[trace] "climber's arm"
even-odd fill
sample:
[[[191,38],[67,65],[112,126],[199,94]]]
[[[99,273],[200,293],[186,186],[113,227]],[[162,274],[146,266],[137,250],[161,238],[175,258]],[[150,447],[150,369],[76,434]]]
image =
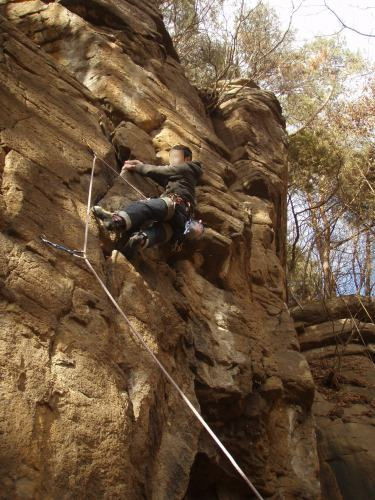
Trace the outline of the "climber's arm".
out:
[[[149,177],[164,187],[168,180],[171,175],[176,175],[177,171],[176,167],[168,165],[168,166],[163,165],[157,166],[143,163],[138,160],[130,160],[125,163],[121,173],[124,171],[129,170],[134,171],[142,175]]]

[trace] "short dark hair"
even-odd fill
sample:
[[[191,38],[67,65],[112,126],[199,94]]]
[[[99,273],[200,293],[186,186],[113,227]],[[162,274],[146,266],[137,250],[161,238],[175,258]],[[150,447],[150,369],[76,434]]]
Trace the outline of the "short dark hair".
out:
[[[171,150],[180,150],[184,152],[184,158],[192,158],[192,152],[190,148],[186,146],[181,144],[177,144],[172,147]]]

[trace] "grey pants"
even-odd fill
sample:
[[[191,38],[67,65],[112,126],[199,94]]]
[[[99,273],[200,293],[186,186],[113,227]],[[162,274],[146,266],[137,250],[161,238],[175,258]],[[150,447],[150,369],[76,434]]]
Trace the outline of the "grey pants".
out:
[[[126,222],[128,231],[135,232],[141,229],[147,236],[146,248],[172,240],[176,240],[183,234],[185,227],[185,223],[189,216],[187,208],[183,205],[177,204],[174,209],[172,204],[162,198],[151,198],[130,203],[116,212],[124,218]],[[141,227],[148,224],[146,228]]]

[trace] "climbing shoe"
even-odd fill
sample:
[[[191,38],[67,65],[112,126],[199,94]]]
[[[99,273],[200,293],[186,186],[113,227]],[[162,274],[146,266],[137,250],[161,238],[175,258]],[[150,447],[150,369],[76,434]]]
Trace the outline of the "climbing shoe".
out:
[[[104,227],[110,231],[120,230],[126,228],[126,223],[124,219],[119,215],[108,211],[104,209],[101,206],[97,205],[92,207],[92,211],[97,218],[103,222]]]
[[[147,236],[145,233],[141,232],[137,232],[132,235],[129,239],[122,252],[124,256],[128,259],[132,259],[138,249],[144,247],[146,244],[147,240]]]

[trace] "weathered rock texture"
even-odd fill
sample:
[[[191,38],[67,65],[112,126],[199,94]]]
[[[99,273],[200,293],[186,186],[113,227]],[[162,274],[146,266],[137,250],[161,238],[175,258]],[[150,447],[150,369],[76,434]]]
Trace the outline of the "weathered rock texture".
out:
[[[0,498],[106,499],[243,499],[252,497],[242,481],[130,333],[82,261],[42,245],[38,235],[81,249],[91,162],[85,143],[117,170],[129,155],[151,162],[167,160],[169,148],[176,142],[188,143],[206,171],[198,192],[198,213],[208,225],[204,240],[176,255],[167,248],[146,251],[134,266],[118,254],[106,260],[101,249],[98,225],[90,220],[89,258],[140,333],[194,403],[195,403],[266,499],[319,499],[318,461],[311,408],[315,388],[307,362],[300,353],[294,328],[285,303],[284,253],[286,169],[286,135],[281,110],[275,96],[249,83],[236,93],[243,82],[234,82],[220,111],[209,117],[197,92],[186,79],[161,18],[150,0],[38,1],[0,2],[0,110],[1,250],[0,254],[1,314]],[[95,176],[94,201],[113,208],[138,197],[101,163]],[[133,182],[151,196],[159,192],[153,182],[132,175]]]
[[[375,429],[374,425],[375,407],[375,369],[373,360],[375,341],[375,300],[363,297],[350,296],[328,300],[324,303],[313,303],[294,308],[291,312],[296,322],[301,348],[308,360],[318,389],[313,407],[317,425],[318,446],[321,463],[321,478],[323,498],[329,500],[367,500],[373,497],[375,489]]]

